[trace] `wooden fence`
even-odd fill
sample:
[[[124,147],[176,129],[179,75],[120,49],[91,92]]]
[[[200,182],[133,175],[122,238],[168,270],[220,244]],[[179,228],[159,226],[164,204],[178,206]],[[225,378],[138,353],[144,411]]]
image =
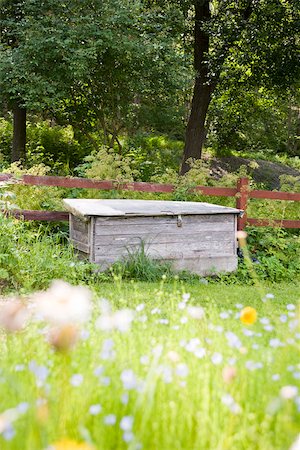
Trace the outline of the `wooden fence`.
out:
[[[236,188],[199,186],[192,189],[195,192],[200,192],[204,195],[209,196],[236,197],[236,208],[244,211],[244,215],[238,219],[238,229],[243,230],[246,225],[257,226],[267,226],[289,228],[300,228],[300,220],[277,220],[250,218],[247,215],[247,208],[249,200],[254,198],[262,199],[300,201],[300,193],[270,191],[264,190],[250,190],[249,178],[239,178]],[[10,174],[0,174],[0,182],[19,183],[24,185],[39,186],[51,186],[67,188],[77,188],[107,190],[122,190],[153,193],[172,193],[176,187],[170,184],[165,184],[138,182],[134,182],[122,183],[114,181],[99,181],[83,178],[79,178],[48,176],[41,176],[23,175],[21,179],[17,180]],[[63,211],[16,210],[9,212],[17,218],[21,218],[25,220],[50,221],[68,221],[68,213]]]

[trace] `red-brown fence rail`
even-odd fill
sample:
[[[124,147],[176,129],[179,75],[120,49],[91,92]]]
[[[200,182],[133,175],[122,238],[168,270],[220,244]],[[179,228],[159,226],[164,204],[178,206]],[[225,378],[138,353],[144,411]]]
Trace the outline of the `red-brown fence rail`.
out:
[[[289,228],[300,228],[300,220],[277,220],[250,218],[247,217],[247,211],[248,203],[251,198],[277,200],[300,201],[300,193],[270,191],[264,190],[251,190],[248,178],[239,178],[236,188],[199,186],[192,189],[192,191],[200,192],[204,195],[209,196],[236,197],[236,208],[244,211],[243,216],[238,219],[238,229],[241,230],[247,225],[256,226],[265,226]],[[43,186],[51,186],[69,188],[77,188],[107,190],[122,190],[153,193],[172,193],[176,188],[170,184],[165,184],[138,182],[99,181],[83,178],[57,177],[55,176],[43,176],[23,175],[21,179],[15,181],[24,185]],[[68,221],[68,213],[63,211],[14,210],[9,213],[18,218],[22,218],[25,220],[50,221]],[[0,174],[0,182],[13,182],[13,176],[8,174]]]

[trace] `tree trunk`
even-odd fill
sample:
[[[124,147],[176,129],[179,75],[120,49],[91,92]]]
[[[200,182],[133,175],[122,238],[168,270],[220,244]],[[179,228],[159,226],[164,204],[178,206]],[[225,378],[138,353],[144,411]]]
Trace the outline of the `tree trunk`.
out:
[[[12,147],[11,162],[20,161],[25,161],[26,151],[26,109],[15,104],[13,111],[13,142]]]
[[[194,67],[196,72],[196,76],[192,102],[191,111],[186,130],[186,134],[185,145],[181,169],[181,174],[186,173],[189,169],[188,158],[200,159],[203,145],[205,138],[205,121],[212,94],[213,88],[207,77],[208,73],[208,68],[206,62],[206,55],[209,49],[209,36],[202,30],[202,22],[206,21],[210,19],[210,14],[209,1],[205,0],[199,0],[195,2],[195,16],[194,39]]]

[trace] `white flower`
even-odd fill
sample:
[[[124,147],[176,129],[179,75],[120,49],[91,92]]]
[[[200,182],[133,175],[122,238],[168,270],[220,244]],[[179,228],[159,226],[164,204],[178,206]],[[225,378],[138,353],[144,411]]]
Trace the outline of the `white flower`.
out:
[[[226,332],[225,335],[229,346],[233,348],[238,348],[238,349],[242,347],[242,344],[240,340],[236,334],[230,331],[228,332]]]
[[[76,374],[72,375],[72,376],[70,380],[70,382],[72,386],[77,387],[81,385],[83,381],[83,376],[80,374]]]
[[[187,308],[187,313],[190,314],[188,315],[194,319],[199,320],[201,320],[204,316],[205,312],[203,308],[201,307],[191,306]]]
[[[136,307],[136,311],[138,312],[142,312],[140,311],[144,310],[145,306],[144,304],[140,304]]]
[[[187,377],[189,373],[189,369],[187,365],[183,363],[176,365],[176,373],[179,377],[183,377],[183,378]]]
[[[296,439],[292,445],[289,450],[300,450],[300,434],[299,434]]]
[[[124,389],[129,390],[136,389],[138,384],[136,376],[133,371],[134,370],[128,369],[126,369],[121,373],[121,377],[120,377],[123,384]]]
[[[114,414],[110,414],[104,417],[104,424],[107,425],[115,425],[116,423],[116,416]]]
[[[272,375],[272,380],[274,381],[278,381],[280,379],[280,375],[279,374],[276,374]]]
[[[282,387],[280,391],[280,397],[285,400],[289,400],[292,399],[297,396],[298,392],[298,388],[296,386],[288,385],[283,387]]]
[[[91,292],[86,287],[80,286],[75,287],[63,281],[55,280],[47,291],[36,293],[32,298],[36,308],[37,313],[41,315],[43,319],[52,324],[59,325],[82,323],[86,322],[89,319],[91,311]]]
[[[89,409],[89,413],[92,415],[97,415],[101,412],[102,408],[103,407],[99,404],[94,404],[96,405],[91,405]]]
[[[121,420],[120,424],[120,428],[124,431],[131,431],[132,429],[133,424],[134,420],[133,416],[124,416]]]
[[[222,354],[221,354],[217,352],[216,352],[212,355],[211,360],[214,365],[218,365],[222,363],[223,359],[223,358]]]
[[[132,441],[134,438],[134,434],[130,431],[125,431],[123,434],[123,440],[128,443]]]
[[[178,309],[180,310],[184,310],[186,308],[186,304],[183,300],[182,302],[179,302],[178,305]]]
[[[288,304],[286,308],[288,309],[286,310],[292,311],[296,309],[296,306],[293,304]]]
[[[221,319],[227,319],[231,316],[230,315],[228,312],[224,311],[222,312],[221,312],[219,316],[220,316]]]
[[[241,411],[241,407],[238,405],[230,394],[224,394],[221,399],[222,403],[228,407],[233,414],[239,414]]]
[[[190,293],[184,293],[182,296],[183,301],[186,303],[189,301],[190,297]]]
[[[270,347],[277,348],[281,346],[285,346],[284,345],[280,340],[281,339],[275,338],[274,338],[270,340],[269,343]]]
[[[130,329],[134,316],[133,311],[129,309],[122,309],[124,310],[119,310],[113,313],[107,314],[103,314],[97,319],[96,324],[97,328],[103,331],[107,331],[118,330],[121,332],[126,332]]]

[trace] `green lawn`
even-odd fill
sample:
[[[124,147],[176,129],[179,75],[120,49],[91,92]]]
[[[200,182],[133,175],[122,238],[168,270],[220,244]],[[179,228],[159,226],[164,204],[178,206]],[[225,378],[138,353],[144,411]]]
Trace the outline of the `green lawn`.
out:
[[[50,326],[33,317],[25,329],[15,334],[1,334],[1,349],[0,448],[4,450],[42,450],[64,439],[87,443],[81,446],[70,443],[53,445],[57,449],[123,449],[196,450],[205,449],[234,450],[289,449],[300,430],[300,329],[297,319],[299,312],[299,283],[256,288],[248,286],[234,286],[174,283],[127,283],[116,280],[114,284],[104,283],[95,287],[92,318],[84,325],[79,341],[73,351],[63,354],[56,351],[47,341]],[[240,320],[240,311],[245,305],[257,309],[258,319],[253,325],[243,325]],[[203,318],[194,318],[202,311],[191,307],[204,307]],[[102,298],[109,300],[113,311],[108,311],[108,304]],[[109,323],[111,330],[103,330]]]

